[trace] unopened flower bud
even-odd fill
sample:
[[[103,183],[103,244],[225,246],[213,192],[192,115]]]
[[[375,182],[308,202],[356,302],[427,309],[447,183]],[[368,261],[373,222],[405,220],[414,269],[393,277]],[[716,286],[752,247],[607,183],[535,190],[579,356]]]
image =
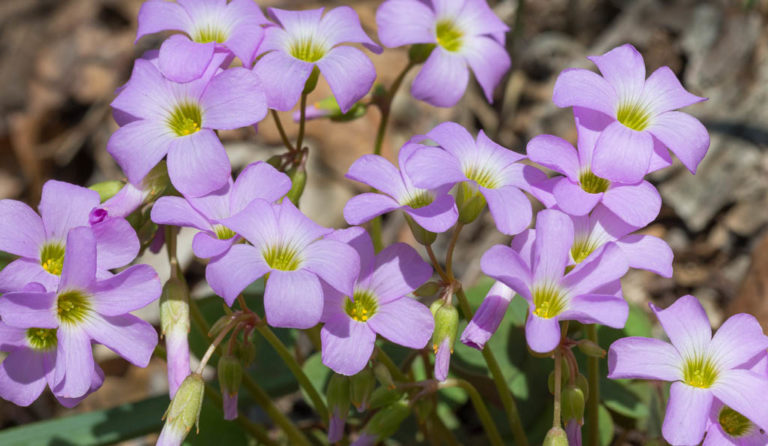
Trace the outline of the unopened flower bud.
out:
[[[587,378],[583,375],[579,374],[576,379],[576,386],[578,386],[581,390],[584,396],[584,401],[588,400],[589,396],[589,386]]]
[[[433,296],[439,292],[441,288],[441,286],[438,282],[430,281],[425,283],[415,290],[413,294],[420,297],[429,297]]]
[[[605,358],[607,352],[599,346],[599,345],[592,341],[585,339],[578,342],[577,346],[580,351],[586,355],[590,357]]]
[[[561,358],[561,388],[565,387],[569,381],[570,377],[570,369],[567,361],[565,358]],[[555,382],[555,371],[551,371],[548,377],[548,388],[551,394],[554,394]]]
[[[486,201],[484,197],[475,186],[467,182],[462,182],[459,186],[457,191],[456,202],[459,213],[459,222],[466,224],[472,223],[480,214],[486,206]]]
[[[566,432],[562,428],[558,427],[552,427],[548,432],[543,442],[543,446],[569,446]]]
[[[350,401],[350,381],[349,377],[338,374],[333,374],[329,382],[327,389],[326,397],[330,413],[330,420],[328,434],[328,439],[329,443],[334,443],[340,441],[343,436],[345,423],[349,409]]]
[[[376,388],[369,399],[369,409],[377,409],[393,403],[401,399],[404,394],[404,392],[395,388],[391,389],[383,386]]]
[[[239,359],[232,355],[225,355],[220,358],[218,364],[218,378],[223,399],[223,404],[224,418],[227,420],[232,420],[238,417],[237,404],[237,396],[242,380],[243,370]]]
[[[164,416],[165,422],[157,442],[157,446],[180,446],[193,426],[199,431],[198,423],[202,405],[205,386],[202,376],[198,374],[191,374],[185,379],[172,400]]]
[[[453,352],[453,348],[457,335],[459,314],[454,306],[442,300],[437,300],[432,304],[430,308],[435,320],[435,326],[432,339],[433,349],[436,355],[434,369],[434,377],[439,381],[444,381],[447,377],[450,361],[450,356]]]
[[[163,195],[178,194],[172,186],[168,173],[166,160],[163,160],[150,170],[150,171],[144,178],[141,183],[141,188],[145,194],[145,203],[149,203],[153,202]]]
[[[178,388],[190,372],[188,335],[190,327],[188,295],[188,290],[184,282],[178,279],[172,278],[164,286],[160,301],[160,308],[161,330],[165,338],[167,362],[167,370],[170,396],[173,398]]]
[[[424,63],[428,58],[436,46],[435,44],[415,44],[410,47],[408,55],[410,62],[415,65]]]
[[[380,362],[377,362],[374,366],[373,370],[376,377],[379,382],[384,386],[389,389],[394,389],[395,387],[394,381],[391,374],[386,366]]]
[[[316,88],[319,78],[320,72],[319,68],[315,65],[306,82],[303,90],[302,94],[308,94],[312,92]]]
[[[102,203],[116,195],[119,191],[123,188],[124,184],[122,181],[114,180],[97,183],[90,186],[89,185],[89,189],[93,190],[99,193],[100,197],[100,202]]]
[[[241,363],[245,367],[247,367],[255,360],[257,352],[256,351],[256,346],[251,339],[245,338],[242,342],[238,342],[236,352],[236,354]]]
[[[572,386],[567,386],[562,392],[561,399],[563,420],[567,422],[574,419],[580,423],[583,418],[585,403],[585,399],[584,394],[580,388],[574,385]]]
[[[307,177],[306,171],[304,166],[300,165],[289,170],[287,173],[291,180],[292,184],[291,188],[286,196],[293,204],[297,206],[305,188]]]
[[[367,367],[350,378],[351,390],[351,400],[353,404],[359,412],[364,411],[368,406],[371,395],[372,394],[376,384],[376,379],[371,369]]]
[[[361,437],[351,445],[356,446],[374,444],[379,441],[389,438],[396,433],[402,423],[407,417],[410,411],[407,402],[401,400],[383,408],[372,417],[364,428]]]
[[[273,155],[266,160],[266,163],[279,170],[281,166],[283,158],[282,155]]]
[[[407,214],[403,214],[408,225],[416,241],[421,244],[427,246],[432,244],[436,239],[437,235],[434,233],[425,229],[418,224],[415,220]]]

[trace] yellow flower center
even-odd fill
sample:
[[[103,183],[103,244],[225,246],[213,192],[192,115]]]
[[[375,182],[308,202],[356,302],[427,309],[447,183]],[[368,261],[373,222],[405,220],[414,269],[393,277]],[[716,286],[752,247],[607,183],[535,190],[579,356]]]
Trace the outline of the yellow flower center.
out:
[[[409,194],[403,205],[413,207],[411,208],[417,209],[425,207],[432,203],[435,200],[431,193],[427,190],[422,189],[418,189],[418,190]]]
[[[378,308],[378,302],[375,295],[371,291],[363,290],[356,290],[353,296],[353,300],[347,297],[344,306],[344,310],[349,317],[359,322],[365,322],[375,314]]]
[[[585,170],[580,174],[579,178],[579,182],[581,187],[585,192],[593,194],[602,193],[607,191],[610,186],[610,181],[603,178],[599,177],[593,173],[589,170]]]
[[[186,136],[195,133],[201,129],[202,121],[202,111],[197,104],[187,102],[177,105],[167,120],[167,123],[171,130],[178,136]]]
[[[303,37],[293,41],[290,46],[289,52],[291,56],[303,61],[313,63],[323,58],[327,51],[325,47],[319,44],[310,37]]]
[[[50,242],[43,245],[40,256],[41,262],[41,266],[49,273],[60,276],[62,272],[65,252],[65,248],[63,244],[56,242]]]
[[[557,316],[565,310],[567,302],[566,296],[564,292],[554,285],[548,284],[547,285],[535,287],[532,292],[534,307],[533,313],[542,318],[549,319]]]
[[[221,240],[228,240],[234,237],[237,234],[233,230],[220,224],[216,224],[213,228],[217,238]]]
[[[199,28],[193,33],[192,38],[193,41],[199,43],[207,43],[211,42],[220,43],[224,43],[228,37],[226,33],[221,29],[215,26],[211,25],[207,25]]]
[[[683,369],[684,382],[691,386],[699,388],[710,388],[715,382],[718,376],[718,372],[712,361],[708,358],[701,355],[694,356],[696,357],[686,359]]]
[[[494,189],[499,186],[499,182],[495,175],[496,173],[491,169],[486,167],[470,166],[464,167],[464,173],[467,178],[476,182],[478,185],[487,189]]]
[[[444,19],[437,22],[436,27],[436,37],[438,44],[446,50],[451,52],[455,52],[460,50],[463,44],[463,33],[452,20]]]
[[[744,436],[750,433],[753,429],[753,423],[748,419],[739,413],[727,406],[723,406],[718,417],[718,421],[724,432],[731,436],[736,438]]]
[[[90,312],[91,308],[90,297],[80,290],[70,290],[59,294],[57,298],[57,314],[58,318],[62,323],[71,324],[75,324],[83,322]]]
[[[583,261],[599,247],[599,244],[588,237],[581,237],[577,236],[574,241],[574,243],[571,248],[571,255],[575,263],[579,263]]]
[[[262,253],[266,262],[271,268],[284,271],[293,271],[298,269],[301,265],[301,261],[298,253],[296,249],[283,245],[271,246]]]
[[[26,337],[29,344],[34,350],[43,351],[48,351],[56,348],[57,344],[57,329],[37,328],[30,328],[26,330]]]
[[[644,106],[636,102],[625,101],[617,108],[617,120],[628,128],[638,131],[644,130],[650,126],[651,114],[649,110]]]

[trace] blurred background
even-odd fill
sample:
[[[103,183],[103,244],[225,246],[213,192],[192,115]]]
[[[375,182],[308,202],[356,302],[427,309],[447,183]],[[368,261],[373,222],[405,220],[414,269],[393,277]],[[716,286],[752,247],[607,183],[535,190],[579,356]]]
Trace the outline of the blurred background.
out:
[[[440,122],[451,119],[475,130],[482,128],[500,144],[522,153],[529,138],[547,132],[575,142],[576,135],[570,110],[559,109],[551,103],[552,87],[558,72],[569,67],[592,67],[586,56],[600,54],[623,43],[633,43],[645,57],[648,73],[662,65],[670,66],[691,92],[710,99],[687,110],[707,126],[712,137],[709,152],[694,177],[678,163],[650,177],[665,200],[659,218],[646,231],[667,240],[675,252],[675,276],[669,280],[644,271],[631,271],[623,282],[626,299],[644,309],[649,301],[665,306],[683,294],[693,294],[703,302],[715,327],[732,312],[752,312],[768,330],[768,99],[768,1],[686,0],[488,0],[500,17],[512,27],[507,42],[514,66],[489,105],[473,80],[463,100],[454,109],[437,109],[411,99],[407,93],[414,69],[396,99],[383,155],[394,160],[398,147],[413,135],[426,132]],[[109,106],[116,88],[127,80],[134,59],[150,48],[157,48],[165,36],[146,37],[134,45],[140,0],[0,0],[0,198],[15,198],[36,206],[43,182],[52,178],[82,185],[123,177],[104,147],[116,127]],[[366,116],[347,124],[316,120],[308,123],[309,179],[301,208],[322,225],[344,227],[341,211],[346,201],[366,187],[343,178],[352,161],[371,151],[380,114],[372,108]],[[105,353],[100,356],[108,378],[103,389],[86,399],[74,412],[112,406],[165,392],[164,362],[158,360],[143,371]],[[266,119],[257,129],[220,132],[236,169],[281,151],[282,144],[272,121]],[[480,278],[479,257],[489,246],[506,241],[487,219],[464,230],[457,253],[458,268],[466,285]],[[0,429],[66,413],[49,395],[26,409],[0,401]],[[259,5],[295,9],[349,5],[357,9],[364,27],[376,39],[375,11],[380,1],[282,1],[259,1]],[[408,60],[404,49],[392,49],[371,57],[378,70],[378,81],[388,87]],[[410,241],[410,233],[399,214],[385,219],[384,239]],[[199,277],[203,267],[188,252],[182,253],[193,274]],[[298,131],[288,112],[281,115],[291,136]],[[323,81],[310,100],[320,100],[330,93]],[[147,261],[166,269],[164,255]],[[145,314],[151,321],[156,307]]]

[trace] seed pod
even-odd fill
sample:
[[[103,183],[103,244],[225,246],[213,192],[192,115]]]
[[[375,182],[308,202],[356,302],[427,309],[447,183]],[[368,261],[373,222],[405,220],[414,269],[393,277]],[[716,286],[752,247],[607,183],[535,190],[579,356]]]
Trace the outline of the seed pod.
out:
[[[563,421],[575,420],[578,422],[582,422],[585,405],[585,399],[584,394],[580,388],[574,385],[575,386],[569,386],[564,389],[561,396],[562,410]]]
[[[476,187],[466,182],[464,182],[459,185],[456,198],[456,202],[459,212],[459,222],[466,224],[472,223],[480,214],[486,205],[486,200]]]
[[[605,358],[607,352],[597,344],[589,340],[585,339],[580,341],[577,345],[578,348],[581,352],[590,357]]]
[[[434,233],[423,228],[417,223],[409,215],[405,214],[404,215],[407,223],[413,235],[417,242],[423,245],[427,246],[432,244],[436,239],[437,235]]]
[[[363,434],[374,438],[378,441],[388,438],[395,434],[399,428],[401,424],[407,417],[410,412],[407,402],[401,400],[383,408],[373,416],[363,430]]]
[[[543,442],[543,446],[569,446],[566,432],[562,428],[558,427],[552,427],[548,432]]]
[[[185,379],[172,400],[164,416],[165,423],[158,439],[157,445],[167,446],[172,445],[180,445],[194,425],[199,433],[199,426],[198,426],[205,388],[202,376],[198,374],[191,374]]]
[[[373,370],[376,377],[379,382],[384,386],[389,389],[394,389],[395,387],[394,381],[388,368],[384,364],[377,362],[374,366]]]
[[[297,207],[306,185],[307,177],[306,171],[303,165],[302,165],[289,170],[287,173],[292,182],[291,188],[287,194],[287,198]]]
[[[433,296],[439,292],[441,288],[441,286],[438,282],[430,281],[425,283],[415,290],[413,294],[420,297],[429,297]]]
[[[372,371],[368,366],[350,378],[351,390],[351,400],[353,404],[359,412],[364,411],[368,406],[370,398],[374,390],[376,383],[376,379]]]
[[[438,299],[429,307],[435,319],[435,326],[432,339],[433,344],[433,348],[436,352],[438,348],[445,338],[449,338],[448,342],[451,352],[457,336],[459,315],[457,309],[451,304]]]

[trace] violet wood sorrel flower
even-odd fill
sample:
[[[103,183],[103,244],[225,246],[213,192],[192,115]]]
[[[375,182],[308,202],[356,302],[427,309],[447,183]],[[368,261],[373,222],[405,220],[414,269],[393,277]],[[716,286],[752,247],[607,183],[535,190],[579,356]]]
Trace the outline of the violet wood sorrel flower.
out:
[[[749,314],[737,314],[726,320],[713,337],[709,321],[702,305],[694,296],[685,295],[664,310],[650,305],[672,344],[652,338],[632,337],[620,339],[612,344],[609,350],[609,378],[616,379],[630,378],[659,380],[672,382],[668,404],[662,430],[664,438],[673,445],[697,445],[703,437],[712,406],[716,399],[753,422],[762,429],[768,429],[768,407],[765,403],[765,397],[768,393],[768,376],[747,369],[748,365],[768,348],[768,340],[756,319]]]
[[[462,343],[479,350],[482,350],[489,339],[496,331],[500,325],[506,313],[508,307],[516,292],[503,283],[497,281],[490,289],[484,299],[477,311],[462,333],[460,339]]]
[[[231,247],[227,253],[211,260],[206,269],[206,277],[213,290],[231,305],[239,294],[252,282],[268,274],[264,296],[264,304],[267,322],[274,327],[309,328],[319,323],[323,309],[323,292],[320,279],[344,295],[352,295],[354,283],[359,271],[359,256],[353,248],[339,241],[321,239],[333,231],[318,225],[305,216],[288,199],[275,206],[264,199],[256,199],[234,216],[221,220],[222,224],[246,239],[252,245],[238,244]]]
[[[153,206],[151,216],[153,221],[158,224],[192,227],[201,230],[194,237],[192,247],[196,256],[206,258],[218,256],[226,252],[232,244],[242,239],[235,232],[221,223],[222,220],[236,214],[242,210],[252,201],[258,198],[273,202],[281,198],[290,190],[291,184],[289,177],[265,162],[257,162],[248,166],[242,171],[234,182],[230,179],[228,183],[220,189],[202,197],[161,197]]]
[[[661,197],[655,188],[648,181],[642,181],[635,184],[622,184],[599,177],[590,170],[595,145],[586,143],[587,138],[579,137],[578,151],[569,143],[561,138],[550,135],[540,135],[533,138],[527,145],[527,153],[530,160],[564,175],[551,179],[553,195],[560,210],[571,215],[580,216],[587,215],[600,202],[629,224],[639,227],[643,227],[655,219],[661,207]]]
[[[56,289],[64,262],[66,237],[70,230],[78,226],[89,226],[89,214],[99,203],[99,194],[93,190],[51,179],[44,184],[39,209],[40,215],[27,205],[15,200],[0,200],[0,250],[20,257],[0,270],[0,293],[20,290],[32,282],[40,283],[50,290]],[[124,266],[131,262],[138,253],[140,246],[135,232],[128,222],[121,218],[107,218],[92,225],[98,253],[97,268],[100,276],[109,274],[107,270]]]
[[[152,325],[129,313],[157,300],[161,291],[160,281],[154,270],[146,265],[135,265],[103,281],[97,278],[97,258],[96,243],[92,230],[86,227],[77,227],[68,233],[60,283],[54,293],[40,288],[7,293],[0,300],[0,318],[11,327],[36,330],[48,330],[44,336],[47,349],[56,346],[56,364],[54,372],[54,393],[65,398],[79,398],[91,389],[94,369],[91,341],[105,345],[133,364],[142,367],[146,367],[157,343],[157,334]]]
[[[205,74],[195,81],[179,84],[164,78],[152,60],[136,59],[131,78],[112,103],[112,107],[132,115],[136,120],[126,123],[113,134],[107,144],[107,149],[124,171],[131,183],[137,184],[167,155],[168,174],[175,188],[187,196],[201,196],[220,188],[227,183],[231,170],[230,162],[214,129],[234,129],[254,124],[264,118],[267,111],[265,98],[259,79],[249,70],[239,67],[220,71],[221,58],[214,57]]]
[[[628,266],[620,249],[611,242],[600,254],[581,263],[566,273],[574,238],[573,224],[567,215],[557,210],[543,210],[537,216],[535,237],[528,255],[522,255],[509,246],[497,245],[488,250],[481,259],[481,266],[484,273],[508,286],[526,299],[529,304],[529,316],[526,323],[526,341],[533,351],[543,353],[552,351],[560,342],[560,320],[574,320],[584,323],[598,323],[616,328],[623,328],[628,315],[628,306],[619,293],[609,293],[605,290],[626,273]]]
[[[180,31],[185,34],[173,35],[162,44],[159,53],[159,67],[164,76],[176,82],[188,82],[201,77],[212,60],[217,47],[230,51],[242,61],[244,66],[250,67],[255,59],[257,49],[263,38],[264,32],[261,25],[269,23],[255,2],[251,0],[214,1],[204,0],[181,0],[177,2],[170,2],[162,0],[151,0],[143,3],[138,16],[138,28],[136,40],[146,35],[168,30]]]
[[[532,214],[530,201],[520,189],[525,189],[535,194],[538,192],[531,186],[546,180],[546,175],[536,168],[520,163],[525,157],[509,150],[493,142],[481,130],[475,140],[466,129],[453,122],[447,122],[439,125],[424,136],[436,142],[440,147],[420,147],[405,161],[405,170],[415,186],[428,189],[439,189],[461,183],[459,193],[459,219],[463,224],[473,221],[485,205],[486,200],[499,232],[513,236],[525,229],[530,223]]]
[[[406,296],[432,277],[432,269],[411,246],[401,243],[391,245],[378,254],[374,254],[373,242],[367,232],[358,226],[327,235],[326,240],[336,240],[351,245],[360,256],[360,273],[356,278],[354,291],[350,296],[331,289],[325,289],[325,304],[322,320],[325,324],[321,332],[323,363],[337,373],[351,376],[362,370],[368,362],[372,353],[377,334],[395,343],[409,348],[420,349],[426,345],[434,329],[434,321],[430,310],[418,301]]]
[[[353,225],[361,224],[385,213],[400,209],[421,226],[431,232],[438,233],[446,231],[456,223],[458,214],[454,198],[449,193],[450,185],[432,189],[423,189],[415,187],[411,179],[404,170],[405,161],[416,151],[425,146],[413,143],[406,143],[398,153],[399,170],[383,157],[376,155],[364,155],[350,166],[346,177],[373,187],[382,193],[364,193],[351,198],[344,207],[344,215],[347,222]]]
[[[285,111],[289,110],[297,103],[313,70],[319,69],[328,83],[343,113],[347,112],[355,102],[362,98],[370,89],[376,77],[375,69],[371,61],[362,51],[341,43],[360,43],[375,53],[381,52],[381,48],[370,39],[362,29],[357,14],[352,8],[344,6],[330,10],[323,16],[323,8],[303,11],[289,11],[273,8],[268,8],[268,15],[280,25],[267,27],[265,37],[258,51],[263,55],[256,64],[254,70],[263,81],[270,108]]]
[[[562,72],[555,83],[553,101],[559,107],[581,107],[601,113],[604,117],[600,128],[594,129],[602,132],[596,143],[592,159],[591,169],[594,174],[608,180],[631,184],[638,183],[650,170],[655,144],[661,144],[671,150],[690,171],[695,173],[697,166],[705,155],[709,145],[709,136],[704,126],[694,117],[675,110],[705,100],[686,91],[669,67],[661,67],[645,78],[645,66],[642,56],[632,45],[626,44],[612,50],[601,56],[590,57],[600,70],[602,76],[585,69],[569,69]]]
[[[460,0],[454,1],[432,0],[428,1],[410,0],[386,0],[377,10],[376,17],[380,41],[389,48],[412,44],[432,44],[434,48],[412,84],[412,96],[439,107],[453,107],[464,94],[469,80],[469,68],[471,68],[488,101],[492,102],[494,90],[510,66],[510,58],[503,44],[508,27],[496,16],[484,0]]]

